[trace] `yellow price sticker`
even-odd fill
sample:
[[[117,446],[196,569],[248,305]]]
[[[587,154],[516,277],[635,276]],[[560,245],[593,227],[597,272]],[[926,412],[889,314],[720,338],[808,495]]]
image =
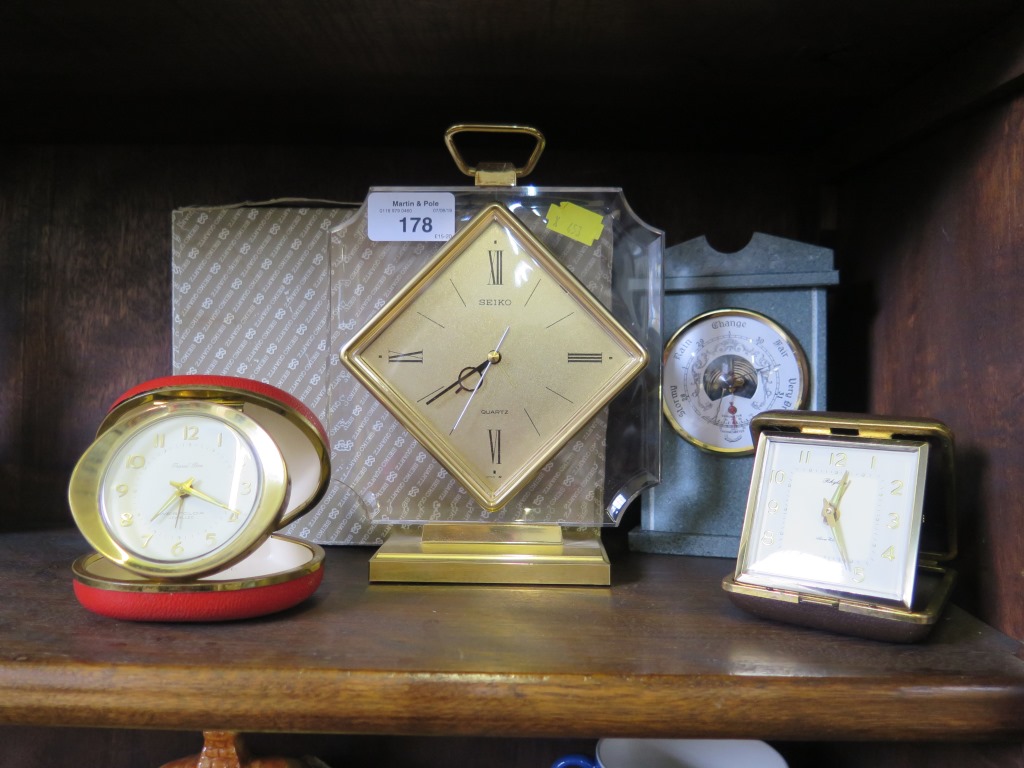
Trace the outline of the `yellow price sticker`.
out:
[[[601,235],[603,230],[603,219],[601,215],[569,202],[563,202],[557,205],[550,205],[547,215],[547,225],[548,229],[571,238],[588,246],[592,245]]]

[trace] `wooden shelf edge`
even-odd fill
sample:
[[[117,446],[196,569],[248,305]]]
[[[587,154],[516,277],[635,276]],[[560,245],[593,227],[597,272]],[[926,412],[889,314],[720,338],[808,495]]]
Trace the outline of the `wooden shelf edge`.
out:
[[[108,668],[68,663],[58,665],[0,664],[0,724],[163,729],[203,729],[321,733],[579,738],[626,737],[753,738],[787,740],[1007,740],[1024,738],[1024,681],[971,679],[952,673],[925,686],[912,677],[873,682],[809,677],[760,680],[753,684],[733,676],[709,677],[449,674],[382,671],[338,672],[297,675],[291,670],[262,670],[258,673],[218,669],[154,670],[141,667]],[[823,700],[843,703],[823,712]],[[893,727],[893,713],[899,711],[900,726]]]

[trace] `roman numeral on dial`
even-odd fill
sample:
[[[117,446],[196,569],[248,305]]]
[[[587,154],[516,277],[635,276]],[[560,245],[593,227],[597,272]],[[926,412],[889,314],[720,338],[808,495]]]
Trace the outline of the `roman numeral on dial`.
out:
[[[491,459],[492,464],[501,464],[501,429],[488,429],[488,434],[490,447]]]
[[[490,271],[489,285],[503,285],[502,267],[503,261],[503,250],[488,250],[488,254]]]
[[[567,363],[603,363],[603,355],[599,352],[569,352],[567,355]]]
[[[424,363],[423,350],[403,352],[394,352],[389,350],[388,355],[388,363]]]

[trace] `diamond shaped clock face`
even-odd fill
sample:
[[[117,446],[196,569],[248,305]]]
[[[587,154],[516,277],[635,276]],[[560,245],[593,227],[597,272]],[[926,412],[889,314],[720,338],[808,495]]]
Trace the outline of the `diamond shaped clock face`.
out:
[[[341,350],[341,360],[359,380],[486,510],[497,510],[510,501],[561,448],[647,366],[648,353],[504,205],[493,203],[482,210]]]

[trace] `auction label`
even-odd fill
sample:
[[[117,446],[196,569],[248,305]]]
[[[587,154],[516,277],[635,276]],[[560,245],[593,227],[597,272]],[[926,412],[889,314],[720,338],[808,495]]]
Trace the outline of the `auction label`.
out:
[[[449,240],[455,233],[455,198],[452,192],[371,192],[368,197],[367,232],[371,241],[440,242]]]

